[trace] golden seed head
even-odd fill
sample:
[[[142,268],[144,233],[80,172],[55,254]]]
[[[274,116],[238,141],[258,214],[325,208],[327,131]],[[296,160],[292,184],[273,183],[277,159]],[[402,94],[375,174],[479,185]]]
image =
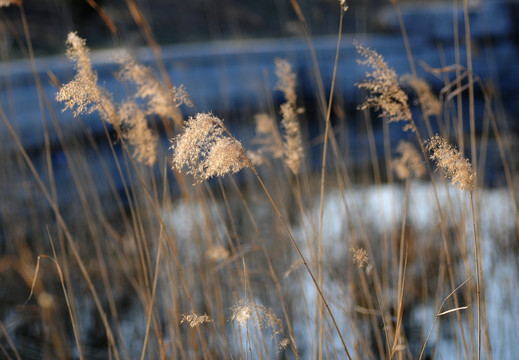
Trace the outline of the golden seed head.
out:
[[[119,111],[119,116],[123,129],[122,135],[134,148],[133,156],[137,161],[145,164],[151,167],[156,161],[156,150],[158,141],[158,137],[151,130],[146,119],[146,115],[134,101],[127,101],[120,106]]]
[[[166,86],[162,84],[153,72],[151,68],[138,63],[129,56],[125,56],[119,59],[119,63],[121,67],[119,74],[122,78],[132,82],[136,84],[137,90],[136,97],[147,100],[148,104],[147,113],[159,115],[160,117],[173,120],[179,130],[183,124],[183,117],[178,107],[183,103],[192,106],[192,104],[186,90],[183,86],[177,87],[173,87],[169,92]]]
[[[361,110],[372,108],[382,113],[379,114],[390,122],[404,121],[409,123],[403,129],[415,131],[406,93],[401,89],[396,72],[388,66],[383,57],[375,51],[365,47],[359,44],[355,44],[358,52],[363,58],[357,61],[361,65],[365,65],[371,67],[374,71],[366,73],[366,80],[355,85],[362,89],[366,89],[370,95],[360,107]]]
[[[403,180],[407,179],[413,176],[416,178],[420,178],[424,176],[426,172],[424,164],[421,156],[416,149],[411,143],[401,140],[397,147],[397,151],[400,155],[400,157],[394,159],[391,164],[398,177]]]
[[[246,154],[240,142],[230,135],[225,136],[223,132],[228,133],[221,120],[209,113],[199,113],[194,118],[192,117],[185,123],[184,132],[176,137],[173,141],[172,149],[174,153],[173,158],[173,167],[179,170],[187,167],[187,174],[193,175],[195,179],[195,184],[201,182],[215,176],[221,176],[229,172],[235,173],[245,167],[251,167],[252,163]]]
[[[426,141],[425,146],[427,151],[431,153],[430,158],[436,162],[438,167],[446,177],[451,178],[452,184],[461,190],[465,189],[471,191],[475,190],[475,174],[472,170],[472,166],[468,159],[464,158],[461,152],[448,143],[446,139],[437,135]]]
[[[434,95],[429,85],[425,80],[408,74],[402,77],[402,81],[412,87],[417,94],[420,102],[423,107],[424,115],[425,117],[433,116],[440,117],[442,112],[442,106],[437,96]]]
[[[56,100],[65,103],[65,109],[70,109],[74,110],[74,117],[84,113],[91,113],[97,110],[103,120],[115,126],[119,126],[120,124],[115,105],[107,91],[97,85],[97,75],[92,69],[91,63],[89,55],[89,50],[86,46],[86,41],[78,36],[76,32],[70,32],[67,38],[67,56],[76,63],[76,74],[72,81],[62,86],[57,95]]]
[[[215,321],[206,314],[202,315],[192,314],[187,314],[189,315],[182,314],[181,324],[185,322],[188,323],[191,328],[194,328],[200,326],[201,324],[214,322]]]
[[[356,248],[350,248],[351,253],[352,251],[353,257],[353,263],[358,265],[357,266],[360,268],[366,267],[369,262],[369,258],[365,249],[358,247],[354,247]]]

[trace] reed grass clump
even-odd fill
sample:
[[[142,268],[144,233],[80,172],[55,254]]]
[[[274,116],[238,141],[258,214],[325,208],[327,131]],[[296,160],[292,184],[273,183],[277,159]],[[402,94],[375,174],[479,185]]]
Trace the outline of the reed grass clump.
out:
[[[499,222],[509,214],[486,214],[488,189],[476,187],[476,166],[488,160],[483,157],[498,142],[506,170],[506,141],[500,141],[500,125],[487,105],[482,135],[472,130],[470,140],[481,159],[472,163],[447,139],[464,137],[464,91],[474,85],[466,73],[453,80],[449,71],[463,66],[447,66],[440,71],[446,81],[440,102],[434,91],[416,72],[411,46],[403,33],[413,75],[399,76],[376,50],[355,43],[360,65],[369,68],[365,80],[355,85],[368,97],[358,108],[365,111],[356,120],[335,85],[343,60],[342,21],[349,4],[343,0],[336,2],[340,25],[331,83],[325,88],[331,66],[323,66],[309,34],[310,24],[297,0],[290,1],[306,37],[313,69],[303,74],[308,83],[300,84],[292,65],[285,59],[273,59],[276,79],[263,87],[268,89],[265,103],[253,109],[229,109],[225,121],[192,101],[184,86],[174,86],[168,76],[170,63],[162,62],[160,49],[136,1],[127,0],[130,13],[149,43],[160,73],[126,55],[114,61],[115,78],[124,84],[124,92],[111,94],[103,87],[85,40],[71,32],[66,39],[67,57],[75,63],[75,76],[58,89],[57,100],[77,117],[98,112],[103,128],[93,135],[87,123],[77,119],[78,126],[86,125],[84,135],[63,133],[39,86],[43,126],[41,153],[29,148],[0,102],[0,121],[12,138],[0,160],[3,201],[0,206],[0,242],[0,275],[16,284],[14,294],[0,311],[0,357],[19,359],[32,356],[23,339],[42,342],[41,358],[186,359],[254,358],[321,359],[400,359],[454,356],[458,358],[490,358],[501,321],[507,331],[518,322],[509,301],[519,295],[508,277],[506,291],[502,291],[494,256],[513,270],[516,262],[510,245],[502,254],[492,247],[503,239],[484,239],[493,215],[498,219],[495,233],[514,233]],[[434,165],[458,188],[469,192],[443,191],[434,175]],[[249,137],[235,138],[230,130],[251,118]],[[517,206],[512,173],[508,175],[510,197],[501,197],[499,202]],[[65,174],[73,190],[66,192],[56,174]],[[57,266],[51,272],[38,262],[47,257]],[[378,112],[383,124],[372,123],[367,110]],[[416,93],[420,108],[411,105],[406,91]],[[399,123],[412,132],[404,134],[387,123]],[[0,1],[0,6],[21,5],[21,1]],[[433,137],[421,134],[422,120]],[[11,206],[20,192],[24,204]],[[20,278],[31,289],[28,299],[21,283]],[[198,186],[188,187],[185,174]],[[394,184],[393,171],[404,184]],[[0,291],[2,305],[8,291]],[[417,137],[396,142],[394,134],[401,138]],[[233,176],[244,169],[247,176]],[[474,247],[474,265],[469,253]],[[169,139],[170,148],[160,146]],[[306,92],[313,84],[315,93]]]

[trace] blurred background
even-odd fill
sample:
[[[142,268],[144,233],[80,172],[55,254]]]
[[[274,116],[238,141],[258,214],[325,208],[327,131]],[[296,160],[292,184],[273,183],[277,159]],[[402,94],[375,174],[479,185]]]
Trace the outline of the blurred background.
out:
[[[304,37],[304,29],[290,1],[192,1],[187,3],[179,1],[32,1],[23,2],[43,87],[50,98],[54,97],[57,83],[66,83],[73,75],[73,64],[63,57],[67,32],[76,31],[93,51],[93,62],[101,82],[118,100],[125,96],[124,89],[115,78],[117,57],[126,51],[157,71],[161,70],[157,60],[159,56],[174,86],[184,85],[200,112],[212,111],[232,124],[250,125],[254,114],[266,111],[283,100],[281,92],[275,91],[274,58],[279,57],[288,59],[298,77],[297,85],[301,103],[307,113],[304,119],[312,137],[318,135],[322,122],[315,120],[320,110],[316,93],[330,89],[338,26],[337,0],[299,1],[313,45]],[[399,76],[411,73],[414,66],[417,75],[427,81],[433,90],[445,101],[445,86],[457,76],[452,65],[459,63],[465,70],[467,61],[464,47],[455,47],[464,42],[464,16],[461,4],[437,1],[401,1],[399,5],[415,64],[409,63],[395,5],[388,1],[352,1],[344,17],[343,31],[336,89],[337,104],[331,118],[352,131],[341,130],[354,152],[359,146],[357,133],[365,122],[359,118],[357,108],[365,95],[354,86],[364,78],[367,69],[357,65],[358,58],[352,42],[357,41],[378,51]],[[469,1],[474,74],[484,87],[507,132],[517,132],[517,121],[513,121],[519,112],[519,69],[515,63],[519,50],[518,5],[516,1],[493,0],[489,1]],[[3,64],[0,68],[1,87],[24,90],[10,100],[6,91],[1,101],[5,109],[14,108],[12,102],[24,104],[24,112],[16,115],[25,141],[44,141],[34,130],[34,114],[39,112],[36,89],[29,81],[32,76],[26,53],[23,26],[16,6],[2,8],[0,31]],[[477,133],[484,130],[485,104],[482,92],[476,88]],[[493,169],[486,180],[494,184],[503,184],[503,177]],[[382,142],[381,121],[373,121],[376,143]],[[246,142],[252,137],[252,131],[238,129],[240,138]],[[396,140],[405,136],[393,126],[391,137]],[[314,47],[319,67],[316,72],[310,46]],[[161,48],[160,55],[149,48],[150,41]],[[70,112],[59,118],[69,124]],[[55,111],[60,113],[60,106],[56,102]],[[484,166],[493,166],[491,160]]]

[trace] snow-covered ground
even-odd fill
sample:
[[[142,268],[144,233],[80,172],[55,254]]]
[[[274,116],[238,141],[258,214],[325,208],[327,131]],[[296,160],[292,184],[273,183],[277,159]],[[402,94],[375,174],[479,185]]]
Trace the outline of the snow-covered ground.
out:
[[[511,359],[519,349],[514,337],[519,330],[519,305],[515,299],[519,298],[519,280],[516,254],[510,250],[515,240],[515,208],[508,189],[482,189],[475,195],[477,220],[482,248],[486,309],[488,321],[488,332],[494,358]],[[330,190],[325,194],[323,236],[325,261],[332,266],[352,262],[351,247],[363,243],[358,241],[363,234],[371,239],[383,239],[385,234],[400,231],[404,206],[405,193],[403,185],[384,185],[378,186],[357,187],[344,191]],[[437,203],[430,183],[413,182],[409,187],[406,224],[413,230],[416,240],[422,242],[441,241]],[[439,204],[450,228],[465,229],[462,241],[466,241],[466,245],[471,268],[473,272],[473,232],[469,193],[458,190],[449,185],[440,184],[437,191]],[[194,229],[203,226],[199,205],[193,206],[179,204],[165,214],[166,221],[175,231],[184,260],[196,263],[199,256],[198,250],[192,248],[187,240],[192,238]],[[455,314],[439,317],[433,328],[428,344],[428,351],[435,351],[436,358],[452,358],[453,354],[462,354],[459,338],[452,333],[460,330],[454,320]],[[315,287],[309,276],[303,275],[303,296],[292,296],[293,307],[309,314],[294,321],[295,335],[304,338],[316,333],[312,321],[316,294]],[[329,274],[325,274],[324,287],[328,299],[342,299],[331,303],[331,308],[339,315],[337,319],[345,333],[354,334],[353,329],[344,309],[356,306],[345,285]],[[437,296],[423,303],[418,303],[405,309],[410,312],[407,320],[419,328],[422,335],[420,343],[414,345],[414,353],[423,343],[423,336],[427,334],[433,325],[441,297]],[[315,249],[305,237],[316,232],[309,231],[309,224],[319,225],[319,200],[317,196],[306,212],[304,220],[292,225],[292,232],[308,258]],[[262,213],[268,212],[269,204],[251,204],[252,212],[256,211],[261,225]],[[464,278],[464,269],[459,258],[454,270],[460,272],[455,279]],[[216,208],[224,205],[213,204],[207,209],[217,220],[220,215]],[[384,256],[374,253],[383,249],[379,246],[373,246],[375,240],[370,240],[375,260]],[[224,225],[215,227],[215,232],[225,238]],[[334,342],[339,350],[342,346],[337,337]],[[346,338],[353,347],[354,335]],[[476,305],[472,304],[466,311],[475,311]],[[464,320],[466,334],[470,333],[469,326]],[[201,223],[193,227],[192,218]],[[357,243],[352,242],[352,234],[356,234]],[[301,292],[301,287],[294,287],[294,291]],[[427,256],[439,256],[437,252]]]

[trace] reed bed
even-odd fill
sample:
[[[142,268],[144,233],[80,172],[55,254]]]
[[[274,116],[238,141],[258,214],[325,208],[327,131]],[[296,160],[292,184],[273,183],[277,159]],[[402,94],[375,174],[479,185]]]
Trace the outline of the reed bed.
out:
[[[122,98],[106,89],[93,65],[88,40],[71,31],[65,42],[67,58],[75,65],[75,75],[69,79],[50,77],[56,86],[56,98],[49,98],[43,90],[22,1],[1,1],[0,7],[17,7],[25,29],[21,45],[31,65],[41,111],[43,148],[33,150],[21,136],[13,109],[0,107],[3,140],[0,252],[0,357],[8,359],[271,359],[343,359],[514,358],[519,309],[513,299],[518,296],[517,235],[519,221],[516,173],[512,163],[514,134],[506,132],[492,105],[486,86],[472,71],[470,46],[456,45],[468,52],[466,63],[440,69],[445,85],[439,94],[418,76],[402,16],[398,17],[412,73],[399,75],[376,50],[356,40],[358,66],[366,75],[358,84],[358,119],[365,130],[363,160],[353,159],[342,125],[348,122],[335,89],[344,15],[354,4],[337,1],[337,49],[331,74],[321,74],[305,10],[296,0],[290,0],[314,66],[309,76],[315,82],[314,109],[301,96],[300,77],[288,59],[273,58],[276,82],[266,85],[269,99],[282,98],[247,118],[249,136],[243,140],[233,133],[233,119],[224,119],[217,113],[199,112],[187,89],[169,78],[159,45],[137,1],[127,0],[126,5],[156,58],[156,67],[147,67],[127,54],[116,59]],[[506,186],[492,188],[484,186],[487,139],[495,139]],[[68,115],[83,131],[72,136],[60,118]],[[55,179],[56,161],[66,162],[68,179]],[[481,93],[486,103],[485,114],[475,113],[474,96]],[[374,125],[383,127],[382,156],[375,140]],[[93,2],[106,25],[115,26],[100,6]],[[393,141],[389,128],[401,130],[400,141]],[[101,130],[94,134],[86,123],[93,119]],[[323,75],[332,77],[330,88],[323,88]],[[468,3],[461,4],[468,28]],[[61,103],[63,114],[53,112],[55,102]],[[308,131],[308,124],[317,124],[318,134]],[[392,1],[395,13],[400,14],[400,2]],[[475,129],[485,117],[484,131]]]

